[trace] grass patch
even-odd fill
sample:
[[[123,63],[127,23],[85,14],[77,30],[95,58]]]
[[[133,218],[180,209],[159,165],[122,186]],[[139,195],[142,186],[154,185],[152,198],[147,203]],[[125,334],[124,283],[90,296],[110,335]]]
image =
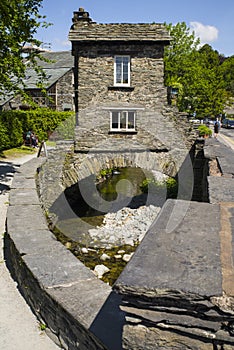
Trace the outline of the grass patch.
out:
[[[17,158],[22,156],[36,153],[39,150],[37,149],[25,146],[21,146],[21,147],[9,149],[1,152],[0,154],[0,158],[6,159],[7,158]]]

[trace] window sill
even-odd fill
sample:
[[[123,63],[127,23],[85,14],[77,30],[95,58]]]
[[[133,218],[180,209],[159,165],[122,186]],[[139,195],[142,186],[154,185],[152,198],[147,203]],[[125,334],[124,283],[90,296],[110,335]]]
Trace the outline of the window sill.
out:
[[[135,130],[130,131],[132,130],[111,130],[110,129],[109,134],[126,134],[124,135],[128,134],[130,135],[137,134],[137,131]]]
[[[133,91],[134,89],[134,87],[128,86],[108,86],[108,90],[117,91]]]

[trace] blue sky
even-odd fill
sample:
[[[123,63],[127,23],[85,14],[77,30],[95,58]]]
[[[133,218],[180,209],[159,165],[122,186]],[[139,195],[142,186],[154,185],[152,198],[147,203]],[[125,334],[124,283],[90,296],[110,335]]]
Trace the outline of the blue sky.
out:
[[[234,55],[234,0],[224,0],[220,1],[208,0],[198,0],[194,1],[186,0],[146,0],[142,1],[138,0],[120,0],[116,1],[110,0],[47,0],[43,0],[42,7],[40,13],[46,16],[46,21],[54,24],[46,29],[38,31],[37,38],[46,43],[50,43],[52,51],[61,51],[70,49],[71,46],[68,40],[68,33],[72,22],[73,12],[78,10],[80,6],[89,12],[91,18],[98,23],[149,23],[153,22],[160,23],[171,23],[175,24],[183,21],[198,35],[203,43],[207,43],[220,53],[226,56]]]

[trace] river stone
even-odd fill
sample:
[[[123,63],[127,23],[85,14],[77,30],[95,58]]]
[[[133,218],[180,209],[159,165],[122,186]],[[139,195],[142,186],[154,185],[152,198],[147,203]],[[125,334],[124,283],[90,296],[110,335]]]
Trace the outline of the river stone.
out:
[[[94,272],[97,277],[101,279],[105,273],[109,272],[110,271],[109,268],[108,269],[105,265],[101,264],[102,265],[96,265],[94,269]]]
[[[103,253],[100,258],[100,260],[105,261],[110,259],[110,256],[104,253]]]
[[[107,213],[104,218],[102,226],[90,229],[88,232],[91,238],[91,245],[98,247],[110,248],[114,246],[130,245],[133,246],[142,240],[145,234],[160,211],[160,207],[152,206],[142,206],[136,209],[125,207],[121,209],[116,213]]]
[[[124,260],[122,261],[129,262],[133,254],[133,253],[129,254],[124,254],[122,259]]]

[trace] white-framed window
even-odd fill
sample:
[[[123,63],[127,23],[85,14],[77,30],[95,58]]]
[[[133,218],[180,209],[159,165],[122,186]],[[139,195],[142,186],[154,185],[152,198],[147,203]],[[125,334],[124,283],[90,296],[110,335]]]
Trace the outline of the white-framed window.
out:
[[[110,112],[110,130],[113,131],[125,131],[134,132],[136,129],[136,111],[134,110],[113,110],[111,111]]]
[[[115,56],[114,59],[114,85],[117,86],[130,86],[130,56]]]

